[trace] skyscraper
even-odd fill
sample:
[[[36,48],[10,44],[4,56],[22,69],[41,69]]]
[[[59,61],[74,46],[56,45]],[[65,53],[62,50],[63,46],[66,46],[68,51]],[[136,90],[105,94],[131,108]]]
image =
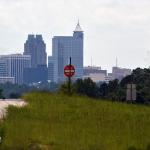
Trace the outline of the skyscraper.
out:
[[[31,67],[31,56],[29,55],[15,54],[11,54],[13,55],[0,55],[0,76],[3,77],[10,77],[15,78],[15,83],[20,84],[24,83],[23,82],[23,72],[25,68],[27,68]]]
[[[52,81],[57,83],[65,81],[64,72],[64,66],[68,64],[69,63],[69,59],[71,56],[72,60],[72,63],[75,67],[75,74],[74,79],[81,78],[82,78],[83,74],[83,35],[83,31],[80,26],[79,21],[74,31],[73,36],[54,36],[52,40],[52,57],[49,57],[49,64],[50,64],[49,68],[53,66],[53,69],[55,69],[50,71],[53,73],[53,79]]]
[[[39,65],[47,65],[47,60],[46,45],[43,40],[42,35],[35,35],[37,36],[32,35],[28,35],[28,38],[25,44],[24,45],[24,55],[31,55],[31,67],[35,68]]]

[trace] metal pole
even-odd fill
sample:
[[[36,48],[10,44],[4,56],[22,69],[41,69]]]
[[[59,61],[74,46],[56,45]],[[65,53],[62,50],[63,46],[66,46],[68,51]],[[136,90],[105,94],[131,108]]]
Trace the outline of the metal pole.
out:
[[[131,101],[133,104],[133,81],[134,83],[133,78],[133,73],[131,76]]]
[[[133,97],[132,94],[133,96],[132,92],[132,87],[133,89],[132,85],[132,81],[131,84],[131,101],[133,104]]]
[[[68,93],[71,94],[71,77],[69,75],[68,80]],[[70,68],[71,68],[71,58],[70,56],[69,63]],[[70,74],[71,74],[71,70],[70,69]]]

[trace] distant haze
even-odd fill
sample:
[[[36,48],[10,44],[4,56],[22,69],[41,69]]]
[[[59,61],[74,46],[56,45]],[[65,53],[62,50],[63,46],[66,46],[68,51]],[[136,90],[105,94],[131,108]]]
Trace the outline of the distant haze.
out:
[[[150,0],[0,0],[0,54],[14,53],[18,53],[23,52],[24,43],[27,38],[27,34],[42,34],[44,40],[47,45],[47,52],[50,56],[51,52],[51,41],[53,36],[60,35],[72,35],[74,29],[79,18],[80,24],[83,30],[85,35],[84,50],[84,65],[91,65],[91,57],[92,59],[92,64],[98,66],[102,66],[102,68],[111,70],[111,67],[115,65],[115,60],[117,56],[118,60],[119,67],[127,67],[131,68],[142,67],[146,67],[150,66]]]

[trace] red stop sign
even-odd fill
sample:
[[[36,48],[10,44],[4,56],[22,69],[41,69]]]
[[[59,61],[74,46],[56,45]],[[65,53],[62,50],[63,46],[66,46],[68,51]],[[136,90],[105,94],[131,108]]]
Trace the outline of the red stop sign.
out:
[[[64,67],[64,75],[67,77],[72,77],[75,73],[75,67],[72,65],[68,65]]]

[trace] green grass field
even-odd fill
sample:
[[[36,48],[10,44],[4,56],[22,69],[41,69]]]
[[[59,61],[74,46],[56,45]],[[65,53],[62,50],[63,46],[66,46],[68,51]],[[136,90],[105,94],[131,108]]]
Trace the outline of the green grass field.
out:
[[[31,93],[24,96],[24,98],[29,104],[23,108],[9,107],[7,117],[4,121],[0,123],[0,134],[3,134],[2,142],[0,148],[2,150],[71,150],[136,150],[134,149],[143,150],[148,150],[150,147],[150,107],[125,104],[114,102],[96,100],[85,97],[72,96],[72,97],[57,94],[41,93]]]

